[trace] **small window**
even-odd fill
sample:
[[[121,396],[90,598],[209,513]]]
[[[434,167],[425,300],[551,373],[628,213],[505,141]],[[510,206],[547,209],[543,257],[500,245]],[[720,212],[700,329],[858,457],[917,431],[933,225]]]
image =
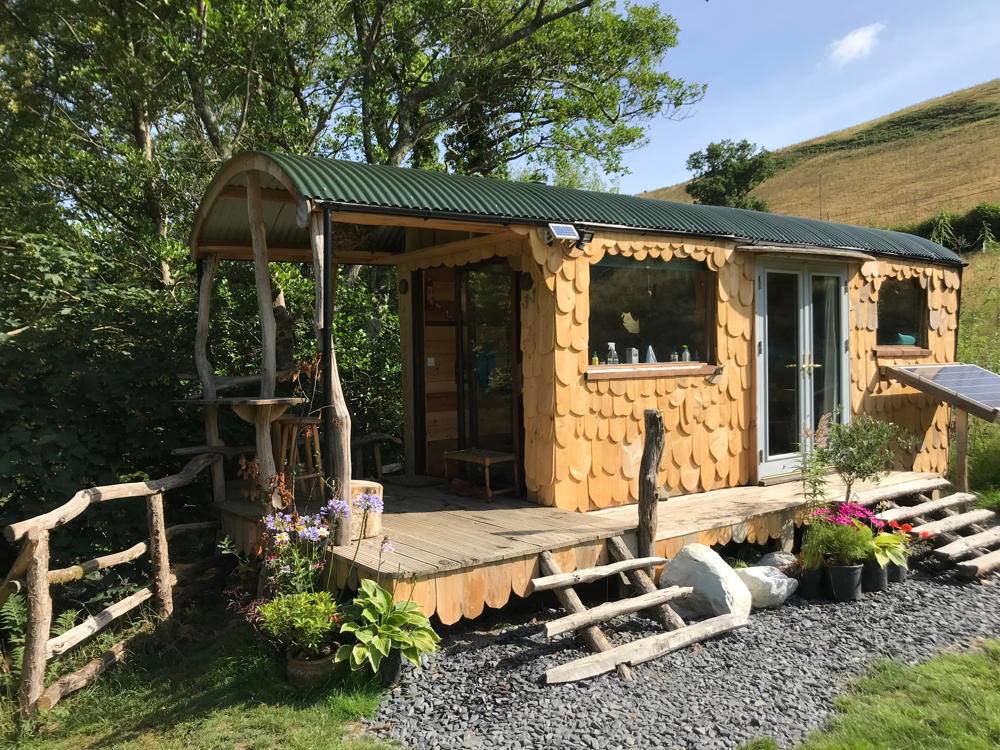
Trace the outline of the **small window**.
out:
[[[632,258],[608,255],[591,268],[589,337],[591,363],[595,356],[600,364],[629,364],[678,361],[709,362],[711,357],[715,275],[704,264],[687,259],[662,260],[658,259],[636,260]]]
[[[927,306],[926,291],[922,289],[916,279],[905,280],[885,279],[880,288],[878,298],[878,314],[877,345],[926,347],[926,314]]]

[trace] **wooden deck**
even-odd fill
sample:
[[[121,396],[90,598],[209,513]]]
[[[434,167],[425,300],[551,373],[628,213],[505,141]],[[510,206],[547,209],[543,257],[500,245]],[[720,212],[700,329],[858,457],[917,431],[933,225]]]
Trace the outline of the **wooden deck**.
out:
[[[637,520],[636,506],[631,505],[583,514],[511,499],[486,502],[450,494],[444,487],[404,488],[387,483],[382,533],[390,538],[393,550],[380,555],[381,538],[333,548],[334,573],[339,586],[358,576],[377,577],[393,589],[397,599],[413,598],[428,615],[436,613],[445,624],[479,616],[486,606],[500,608],[508,602],[511,594],[525,596],[530,579],[537,575],[539,553],[550,550],[564,571],[598,564],[607,560],[605,539],[620,534],[634,549]],[[732,540],[763,544],[772,538],[790,546],[796,525],[801,523],[804,503],[799,482],[763,487],[738,487],[682,496],[659,503],[656,553],[669,559],[688,543],[725,544]],[[859,498],[872,502],[945,486],[947,482],[934,473],[892,472],[877,485],[861,483],[855,487]],[[833,500],[843,494],[843,485],[833,476],[828,481],[828,496]]]

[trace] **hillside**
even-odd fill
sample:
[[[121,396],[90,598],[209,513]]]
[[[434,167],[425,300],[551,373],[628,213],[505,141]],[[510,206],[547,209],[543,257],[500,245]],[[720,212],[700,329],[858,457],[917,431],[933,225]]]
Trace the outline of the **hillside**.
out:
[[[864,123],[778,150],[779,171],[755,191],[775,212],[873,226],[894,226],[920,221],[943,210],[963,212],[980,203],[1000,201],[1000,78],[995,80],[933,99]],[[644,193],[645,197],[691,202],[682,184]]]

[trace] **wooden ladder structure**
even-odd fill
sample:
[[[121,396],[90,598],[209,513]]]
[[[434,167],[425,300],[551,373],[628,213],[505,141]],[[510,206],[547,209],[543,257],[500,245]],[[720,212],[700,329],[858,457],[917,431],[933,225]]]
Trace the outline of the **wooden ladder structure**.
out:
[[[970,579],[986,575],[1000,569],[1000,526],[995,512],[987,509],[968,509],[978,496],[967,492],[955,492],[944,497],[940,497],[918,494],[913,505],[897,505],[876,514],[876,518],[888,522],[904,522],[913,524],[912,534],[927,534],[934,548],[932,554],[943,563],[954,564],[961,576]]]
[[[563,574],[551,552],[543,552],[540,557],[543,576],[532,580],[530,592],[553,591],[568,614],[546,624],[546,635],[550,639],[568,632],[577,632],[593,654],[546,670],[546,684],[554,684],[581,680],[615,670],[626,681],[633,680],[631,666],[655,659],[695,642],[745,626],[748,618],[730,614],[711,618],[693,625],[686,625],[670,606],[670,602],[692,594],[692,587],[656,588],[648,569],[668,562],[665,558],[653,556],[634,558],[621,536],[608,539],[609,554],[616,562]],[[654,616],[668,631],[614,647],[598,625],[619,616],[650,609]],[[587,609],[573,587],[623,573],[638,594],[630,598],[609,602]]]

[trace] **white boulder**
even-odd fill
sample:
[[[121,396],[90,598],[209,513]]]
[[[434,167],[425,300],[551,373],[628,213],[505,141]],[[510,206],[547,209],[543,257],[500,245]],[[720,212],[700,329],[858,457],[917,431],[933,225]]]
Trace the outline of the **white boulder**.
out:
[[[775,567],[761,566],[735,569],[736,575],[740,578],[750,592],[753,608],[757,609],[778,607],[786,601],[796,589],[798,585],[798,580],[787,576]]]
[[[756,564],[757,567],[769,567],[777,569],[786,575],[790,575],[795,572],[798,566],[798,560],[796,556],[788,552],[777,551],[765,554]]]
[[[689,586],[694,588],[693,594],[672,606],[686,619],[695,616],[710,616],[733,614],[745,617],[749,615],[752,599],[749,589],[724,560],[721,556],[705,545],[694,543],[686,546],[670,561],[660,578],[659,584],[661,588],[672,586]]]

